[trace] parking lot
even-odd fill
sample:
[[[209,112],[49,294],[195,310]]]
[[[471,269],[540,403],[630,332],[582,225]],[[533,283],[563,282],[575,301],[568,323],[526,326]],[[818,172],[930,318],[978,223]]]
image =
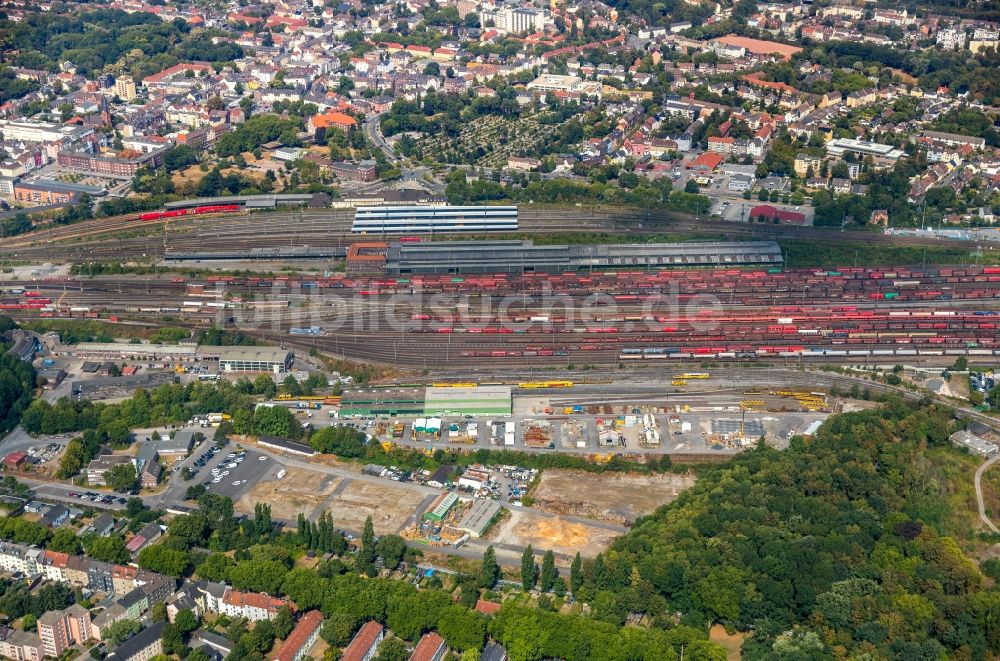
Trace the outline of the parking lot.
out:
[[[267,456],[248,449],[239,449],[237,445],[231,443],[207,459],[202,466],[198,466],[202,456],[207,455],[214,446],[206,443],[200,451],[196,451],[183,465],[198,473],[186,485],[202,484],[211,493],[229,497],[235,501],[248,491],[258,482],[264,479],[273,470],[281,469],[279,465]]]

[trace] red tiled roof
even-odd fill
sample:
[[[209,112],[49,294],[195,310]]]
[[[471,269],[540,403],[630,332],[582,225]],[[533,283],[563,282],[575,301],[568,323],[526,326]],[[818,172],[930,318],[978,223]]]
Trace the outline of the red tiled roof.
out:
[[[802,48],[774,42],[743,37],[735,35],[727,35],[716,39],[716,41],[729,45],[743,48],[749,52],[755,54],[775,54],[780,55],[786,60],[796,53],[800,52]]]
[[[357,120],[353,117],[344,113],[336,112],[314,115],[310,120],[312,124],[315,128],[326,128],[330,126],[344,126],[349,127],[357,125]]]
[[[435,632],[431,632],[426,634],[421,638],[410,657],[410,661],[430,661],[441,647],[444,643],[443,638]]]
[[[248,606],[271,611],[275,611],[283,605],[291,605],[287,601],[269,596],[261,593],[252,593],[229,590],[225,594],[223,599],[224,603],[237,607]]]
[[[44,558],[48,560],[48,561],[51,566],[65,568],[68,561],[68,554],[59,552],[49,551],[44,551]]]
[[[490,615],[494,614],[500,610],[501,604],[495,602],[478,599],[475,606],[475,609],[483,614]]]
[[[364,658],[367,653],[381,634],[383,630],[383,626],[379,623],[375,621],[369,621],[360,629],[342,655],[340,661],[359,661]]]
[[[711,152],[706,152],[697,157],[692,163],[690,167],[704,167],[710,170],[716,169],[723,162],[723,156],[719,154]]]
[[[137,534],[132,537],[130,541],[125,545],[125,549],[131,552],[135,552],[145,544],[147,540],[144,536]]]
[[[300,651],[308,651],[302,649],[316,630],[323,623],[323,617],[321,612],[315,609],[304,614],[282,645],[275,657],[275,661],[292,661]]]
[[[750,209],[750,218],[757,218],[762,216],[768,219],[772,219],[777,218],[782,221],[801,223],[805,221],[805,215],[801,213],[779,209],[771,205],[758,205]]]

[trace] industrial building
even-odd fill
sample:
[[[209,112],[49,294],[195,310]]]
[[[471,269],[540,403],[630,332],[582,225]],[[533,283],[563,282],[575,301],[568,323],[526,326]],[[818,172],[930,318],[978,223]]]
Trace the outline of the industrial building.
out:
[[[398,415],[422,415],[424,410],[425,394],[422,388],[393,388],[374,390],[351,390],[343,392],[341,407],[341,416],[345,417],[360,416],[371,416],[386,417]]]
[[[201,347],[201,354],[208,359],[218,358],[219,364],[219,373],[246,372],[268,372],[278,374],[289,372],[294,355],[290,350],[274,347],[250,346],[231,346],[223,347]]]
[[[518,230],[518,211],[516,206],[374,206],[357,208],[351,232],[371,234],[395,234],[459,232],[514,231]]]
[[[272,448],[281,451],[307,456],[311,456],[315,454],[315,450],[310,446],[306,444],[297,442],[293,440],[281,437],[264,435],[258,438],[260,445]]]
[[[73,355],[78,358],[95,358],[111,360],[140,360],[163,361],[193,360],[197,353],[197,347],[192,345],[173,345],[138,343],[118,342],[101,343],[96,342],[82,342],[72,348]]]
[[[452,508],[458,501],[458,496],[454,493],[443,493],[434,501],[428,511],[424,513],[423,518],[429,520],[437,522],[441,522]]]
[[[501,512],[500,504],[493,500],[480,498],[474,500],[471,507],[458,524],[459,529],[474,538],[480,538],[489,528],[492,523]]]
[[[510,416],[512,411],[511,387],[507,386],[477,386],[475,387],[427,387],[425,395],[424,413],[429,416],[462,415],[491,416]]]
[[[559,272],[585,270],[652,268],[678,268],[765,265],[781,265],[784,257],[778,244],[771,241],[749,242],[697,242],[670,244],[560,245],[534,245],[531,240],[516,241],[486,241],[399,243],[390,245],[386,258],[386,272],[397,275],[428,273],[488,273]]]
[[[949,437],[953,445],[960,448],[964,448],[975,454],[984,457],[990,457],[996,454],[1000,448],[995,444],[965,430],[960,430]]]

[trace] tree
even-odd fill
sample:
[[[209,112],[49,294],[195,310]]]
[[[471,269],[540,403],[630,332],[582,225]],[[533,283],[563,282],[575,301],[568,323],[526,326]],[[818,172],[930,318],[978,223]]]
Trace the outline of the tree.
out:
[[[79,540],[75,531],[68,528],[60,528],[54,532],[47,545],[49,549],[56,552],[65,553],[72,555],[76,555],[80,553],[81,547]]]
[[[130,518],[134,518],[141,512],[148,509],[141,498],[133,496],[127,499],[125,513]]]
[[[137,481],[137,475],[135,467],[131,462],[114,466],[105,473],[104,477],[106,484],[115,490],[122,493],[131,491],[135,488]]]
[[[120,643],[129,638],[140,630],[140,623],[134,620],[126,619],[110,624],[102,637],[110,642],[112,646],[117,647]]]
[[[236,563],[233,559],[222,553],[212,553],[195,569],[198,576],[205,580],[216,582],[224,582],[228,581],[229,573]]]
[[[525,549],[522,555],[521,564],[521,580],[524,590],[530,590],[534,588],[537,578],[537,567],[534,559],[533,550],[530,543]]]
[[[542,567],[540,577],[540,587],[543,592],[550,592],[558,575],[554,560],[554,554],[551,550],[547,550],[543,557]]]
[[[685,182],[684,192],[689,193],[696,194],[700,192],[700,189],[697,182],[692,179],[688,179],[686,183]]]
[[[279,639],[284,640],[290,634],[294,627],[294,620],[289,606],[281,606],[278,611],[277,615],[273,622],[275,636]]]
[[[375,661],[407,661],[410,655],[404,642],[400,639],[396,637],[387,637],[378,646]]]
[[[277,392],[277,387],[274,382],[274,381],[269,375],[261,374],[254,379],[253,386],[254,394],[260,395],[266,398],[272,398]]]
[[[269,594],[278,594],[288,568],[282,563],[274,560],[245,560],[236,564],[229,572],[229,577],[234,588],[241,590],[247,590],[257,592],[265,592]]]
[[[186,636],[197,628],[198,624],[197,618],[190,609],[182,609],[177,612],[174,621],[174,626],[182,636]]]
[[[265,407],[255,409],[253,416],[253,433],[258,436],[265,435],[289,438],[297,438],[301,433],[301,427],[293,414],[286,408],[282,406]]]
[[[187,552],[168,548],[163,543],[143,548],[138,555],[137,562],[140,567],[147,570],[176,577],[181,577],[186,573],[190,565],[190,558]]]
[[[329,614],[324,623],[320,633],[321,637],[329,644],[334,647],[343,647],[347,645],[353,637],[359,625],[359,619],[351,613],[334,612]]]
[[[490,544],[484,553],[479,574],[479,580],[478,584],[480,588],[492,589],[496,584],[501,575],[501,571],[496,559],[494,547]]]
[[[571,565],[570,572],[570,588],[575,597],[583,582],[582,561],[580,553],[577,552]]]
[[[130,554],[125,548],[125,543],[122,535],[113,535],[106,537],[100,537],[96,535],[88,535],[83,538],[83,545],[87,556],[93,559],[114,564],[123,564],[129,562]]]
[[[171,623],[167,622],[164,626],[161,635],[161,639],[163,643],[164,653],[168,655],[178,654],[179,656],[184,647],[184,643],[183,638],[178,628]]]
[[[377,547],[378,555],[382,558],[384,567],[388,570],[392,571],[398,568],[406,550],[405,540],[397,535],[384,535],[378,540]]]
[[[438,621],[437,630],[451,649],[480,651],[484,643],[486,631],[486,624],[484,619],[478,612],[454,603],[443,610]]]
[[[369,515],[366,519],[364,524],[362,537],[361,552],[368,562],[373,562],[377,554],[373,523],[372,517]]]

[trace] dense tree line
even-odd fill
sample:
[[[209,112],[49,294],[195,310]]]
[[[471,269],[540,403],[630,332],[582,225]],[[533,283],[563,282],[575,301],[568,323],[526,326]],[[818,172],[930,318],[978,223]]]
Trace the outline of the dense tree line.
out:
[[[203,32],[191,34],[189,25],[180,18],[166,23],[154,14],[143,12],[128,13],[120,10],[94,9],[80,13],[60,12],[29,12],[19,21],[7,19],[0,21],[0,42],[5,50],[14,51],[11,63],[27,68],[56,71],[61,62],[72,61],[79,72],[91,78],[109,65],[125,61],[130,65],[126,72],[139,79],[184,60],[227,62],[243,56],[243,50],[238,45],[222,40],[214,44],[211,36]],[[0,81],[1,94],[10,94],[9,98],[17,98],[28,90]]]
[[[676,501],[641,520],[604,555],[584,565],[584,579],[577,595],[599,611],[601,601],[618,602],[608,611],[621,617],[637,611],[657,616],[679,610],[683,621],[700,627],[717,621],[753,634],[744,645],[744,659],[832,658],[835,648],[843,654],[876,658],[978,658],[1000,651],[1000,634],[995,623],[1000,610],[1000,592],[983,590],[981,573],[961,552],[954,540],[939,533],[950,514],[940,494],[926,486],[925,466],[917,457],[929,445],[944,445],[955,426],[948,408],[911,406],[892,399],[882,408],[832,417],[808,444],[796,437],[785,452],[764,448],[749,451],[704,477]]]
[[[14,71],[9,67],[0,67],[0,103],[21,98],[38,89],[38,84],[32,81],[17,78]]]
[[[215,144],[215,152],[222,157],[233,157],[245,152],[251,151],[271,141],[280,140],[285,146],[296,146],[300,144],[296,134],[303,129],[301,118],[283,119],[276,115],[257,115],[249,119],[234,131],[226,134]]]
[[[18,424],[23,413],[28,407],[32,399],[36,383],[36,374],[31,364],[20,360],[13,355],[5,352],[0,355],[0,437]],[[0,343],[0,351],[6,350]],[[0,328],[2,323],[5,318],[0,318]]]

